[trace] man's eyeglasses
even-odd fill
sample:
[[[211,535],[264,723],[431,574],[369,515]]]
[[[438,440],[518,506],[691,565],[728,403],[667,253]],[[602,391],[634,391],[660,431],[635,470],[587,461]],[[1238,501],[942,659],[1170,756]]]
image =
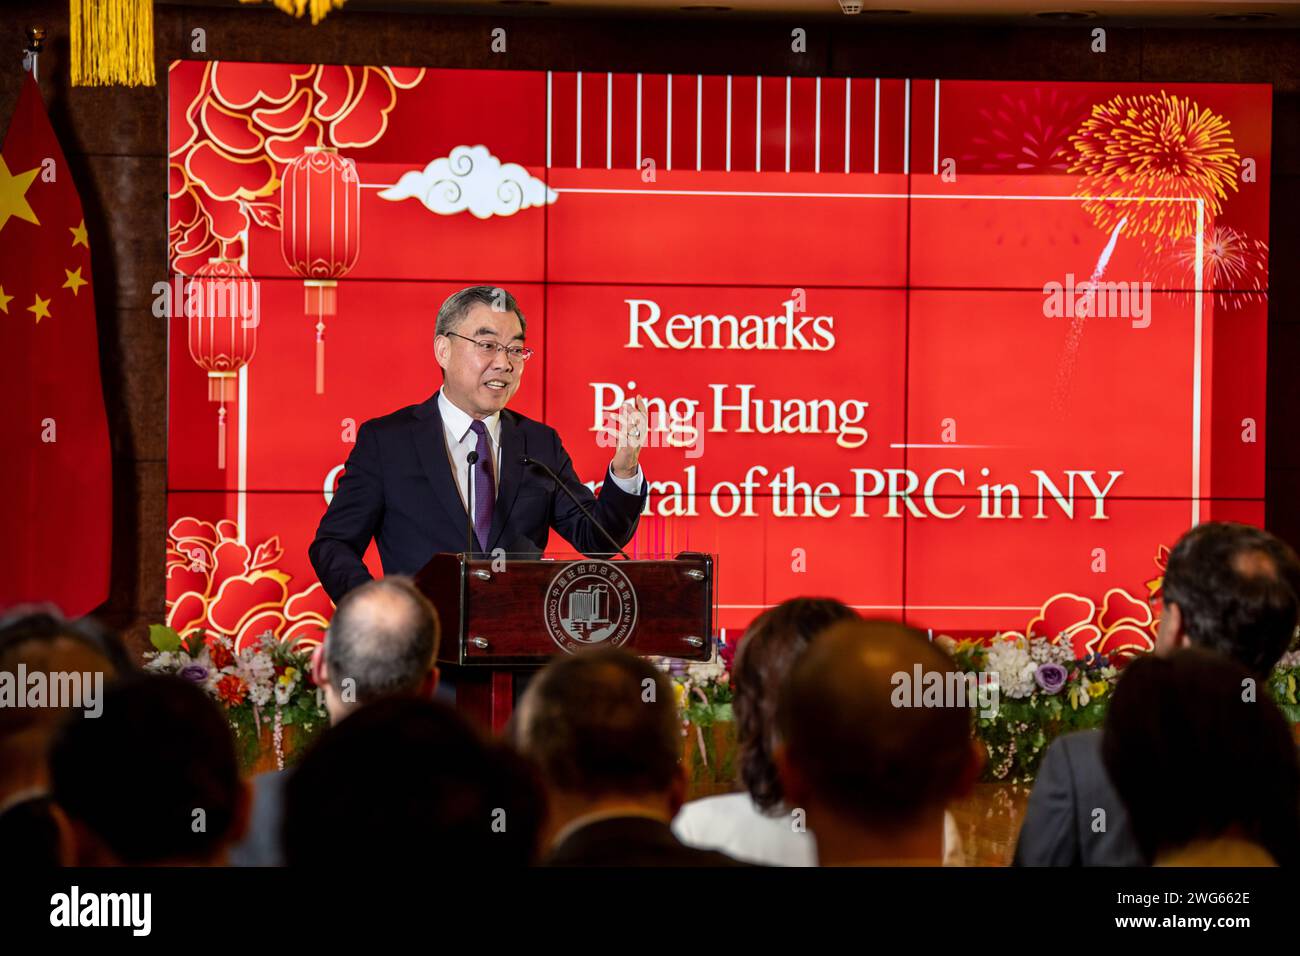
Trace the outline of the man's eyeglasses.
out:
[[[472,343],[480,354],[487,355],[500,351],[505,352],[513,361],[524,362],[531,358],[534,352],[531,348],[517,345],[506,346],[494,341],[485,339],[474,339],[452,332],[447,332],[447,336],[461,338]]]

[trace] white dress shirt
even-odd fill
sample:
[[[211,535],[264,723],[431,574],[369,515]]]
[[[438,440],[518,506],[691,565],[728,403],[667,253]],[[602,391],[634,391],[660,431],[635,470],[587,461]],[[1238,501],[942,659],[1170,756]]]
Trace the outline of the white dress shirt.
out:
[[[771,866],[817,866],[815,838],[810,831],[794,831],[789,814],[780,810],[773,816],[760,809],[746,791],[704,797],[684,804],[671,824],[673,832],[684,844],[703,849],[716,849],[742,861]],[[964,866],[964,853],[959,829],[951,813],[944,811],[944,866]]]
[[[471,428],[473,417],[453,404],[440,388],[438,395],[438,405],[442,421],[446,449],[453,466],[453,472],[463,505],[468,509],[467,488],[469,480],[468,454],[477,447],[477,437]],[[492,474],[499,490],[501,449],[500,444],[500,412],[483,419],[492,456]],[[612,473],[612,463],[606,475],[615,485],[628,494],[636,495],[640,493],[644,480],[639,464],[635,474],[629,478],[620,477]]]

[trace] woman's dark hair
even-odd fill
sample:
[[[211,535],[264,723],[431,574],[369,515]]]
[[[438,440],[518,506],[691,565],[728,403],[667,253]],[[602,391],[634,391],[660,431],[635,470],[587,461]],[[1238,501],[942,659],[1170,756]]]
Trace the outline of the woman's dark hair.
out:
[[[1202,648],[1185,648],[1166,658],[1147,656],[1131,662],[1118,684],[1106,716],[1102,750],[1106,770],[1129,812],[1134,837],[1147,860],[1154,861],[1159,854],[1180,848],[1196,840],[1238,835],[1265,848],[1282,867],[1300,862],[1300,763],[1287,721],[1269,698],[1265,683],[1239,662]]]
[[[832,598],[794,598],[767,610],[752,621],[739,644],[733,666],[734,699],[733,708],[736,725],[741,782],[759,807],[767,811],[778,806],[785,795],[772,757],[777,742],[776,715],[778,692],[794,664],[813,639],[832,624],[859,616],[850,608]]]

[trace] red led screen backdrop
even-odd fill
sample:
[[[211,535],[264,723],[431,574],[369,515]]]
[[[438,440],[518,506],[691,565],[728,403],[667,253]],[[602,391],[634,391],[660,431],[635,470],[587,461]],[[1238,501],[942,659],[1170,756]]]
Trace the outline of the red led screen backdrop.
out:
[[[702,549],[719,555],[720,626],[741,629],[761,608],[798,594],[829,594],[864,610],[955,635],[1065,627],[1102,644],[1150,635],[1148,596],[1168,546],[1193,522],[1221,517],[1262,523],[1271,90],[1263,86],[1055,83],[524,72],[180,62],[170,68],[169,248],[173,280],[158,302],[170,325],[168,610],[170,623],[239,635],[315,636],[331,612],[306,553],[361,421],[425,399],[440,385],[431,345],[436,309],[447,294],[470,284],[505,285],[519,298],[536,352],[512,407],[558,428],[584,480],[599,480],[612,453],[598,438],[601,419],[634,392],[650,399],[654,431],[642,461],[652,494],[631,550],[643,555]],[[214,273],[238,276],[237,329],[214,326],[211,309],[180,307]]]

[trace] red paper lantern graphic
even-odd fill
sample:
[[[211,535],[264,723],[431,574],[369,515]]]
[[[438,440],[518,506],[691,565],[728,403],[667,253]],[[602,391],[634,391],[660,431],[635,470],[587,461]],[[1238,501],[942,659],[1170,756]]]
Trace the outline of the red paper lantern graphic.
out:
[[[281,221],[282,255],[289,269],[305,280],[305,315],[316,318],[316,394],[324,392],[324,317],[336,314],[336,281],[348,273],[356,263],[360,248],[360,184],[354,160],[339,156],[336,149],[329,147],[310,147],[285,167],[281,189]]]
[[[188,348],[193,361],[208,374],[208,400],[220,403],[218,414],[218,468],[226,468],[226,403],[236,399],[238,371],[250,362],[256,350],[258,324],[260,319],[259,290],[256,282],[236,260],[215,258],[197,269],[185,288],[185,310],[188,326]]]

